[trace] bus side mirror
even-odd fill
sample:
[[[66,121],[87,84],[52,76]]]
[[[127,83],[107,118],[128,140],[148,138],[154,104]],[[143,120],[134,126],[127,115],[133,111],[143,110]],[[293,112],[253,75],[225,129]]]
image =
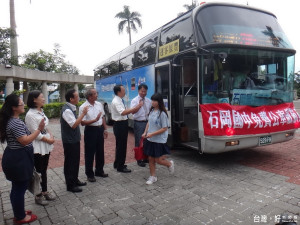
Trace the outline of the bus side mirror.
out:
[[[227,54],[226,52],[221,52],[220,51],[219,56],[222,60],[222,63],[226,63],[226,59],[228,55]]]

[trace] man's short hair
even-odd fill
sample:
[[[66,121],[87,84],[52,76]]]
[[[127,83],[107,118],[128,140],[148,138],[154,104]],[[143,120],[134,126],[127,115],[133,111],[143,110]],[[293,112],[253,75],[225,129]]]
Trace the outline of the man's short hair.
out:
[[[114,85],[113,91],[114,89],[114,94],[117,95],[119,91],[120,93],[121,89],[121,86],[124,86],[122,85],[116,85],[115,87]]]
[[[138,86],[138,90],[139,90],[143,88],[146,90],[148,90],[148,86],[145,84],[141,84]]]
[[[91,88],[87,89],[87,90],[85,94],[85,98],[88,100],[89,97],[93,95],[93,94],[92,90],[96,90],[94,88]]]
[[[70,98],[74,98],[74,93],[77,91],[75,89],[71,89],[67,91],[65,95],[65,98],[67,102],[70,102]]]

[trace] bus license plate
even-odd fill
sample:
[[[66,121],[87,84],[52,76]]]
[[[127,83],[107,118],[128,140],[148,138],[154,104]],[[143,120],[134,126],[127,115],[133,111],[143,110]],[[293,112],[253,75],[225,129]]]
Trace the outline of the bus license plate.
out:
[[[259,137],[259,145],[267,145],[272,143],[272,137],[270,136],[261,136],[263,137]]]

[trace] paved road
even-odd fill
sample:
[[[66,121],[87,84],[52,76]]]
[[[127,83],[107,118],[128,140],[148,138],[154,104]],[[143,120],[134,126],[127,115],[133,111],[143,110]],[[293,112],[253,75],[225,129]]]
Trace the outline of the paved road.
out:
[[[275,224],[276,216],[284,212],[300,222],[300,153],[299,149],[300,141],[300,134],[297,133],[296,138],[289,142],[268,146],[217,155],[200,155],[196,152],[186,149],[172,150],[171,158],[175,161],[175,175],[169,175],[168,170],[159,166],[157,172],[158,182],[148,187],[145,182],[149,175],[149,169],[138,167],[134,161],[133,154],[130,150],[133,146],[133,135],[129,134],[127,165],[134,171],[130,174],[124,174],[118,173],[113,169],[112,164],[114,157],[114,137],[111,132],[105,144],[105,153],[106,161],[105,170],[109,175],[108,179],[98,178],[96,183],[88,183],[83,192],[78,194],[67,192],[64,181],[63,170],[63,153],[60,138],[58,120],[51,120],[51,128],[56,138],[55,148],[51,156],[48,173],[49,177],[49,189],[57,196],[57,200],[44,207],[35,204],[33,196],[26,192],[26,209],[30,209],[38,215],[39,220],[32,225],[65,224],[154,224],[211,224],[215,225],[228,224]],[[6,181],[3,172],[0,172],[0,224],[13,224],[12,219],[13,215],[9,199],[10,183]],[[86,180],[83,165],[80,170],[80,180]]]

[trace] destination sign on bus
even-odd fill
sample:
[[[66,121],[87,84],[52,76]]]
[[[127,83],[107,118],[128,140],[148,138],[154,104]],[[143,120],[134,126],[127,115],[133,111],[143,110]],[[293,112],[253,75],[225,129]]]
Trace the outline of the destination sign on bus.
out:
[[[171,42],[160,47],[159,48],[159,59],[161,59],[167,57],[171,55],[177,54],[179,51],[179,39],[176,40]]]
[[[242,106],[236,106],[225,103],[218,103],[214,104],[201,104],[200,106],[203,120],[204,134],[211,136],[220,136],[227,135],[227,129],[233,129],[234,131],[232,135],[236,135],[259,134],[277,132],[287,130],[296,129],[300,127],[300,116],[294,108],[293,103],[286,103],[278,105],[267,105],[258,107]]]
[[[218,33],[213,35],[213,41],[216,43],[239,44],[244,45],[267,46],[274,46],[278,47],[280,42],[282,41],[282,40],[276,37],[272,37],[264,36],[257,37],[256,35],[249,33]]]

